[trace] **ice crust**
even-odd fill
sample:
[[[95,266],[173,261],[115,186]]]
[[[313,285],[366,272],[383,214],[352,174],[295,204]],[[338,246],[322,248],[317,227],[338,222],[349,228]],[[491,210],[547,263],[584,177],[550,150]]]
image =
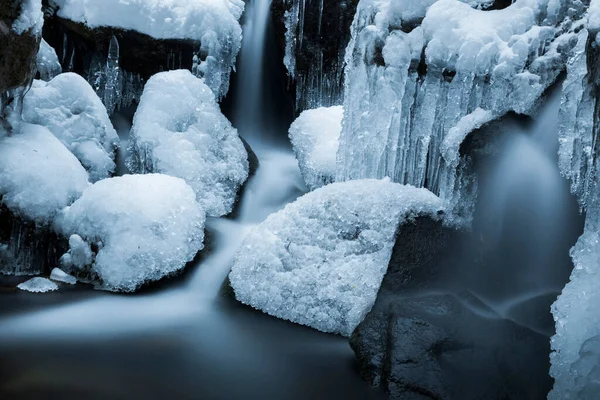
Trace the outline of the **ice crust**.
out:
[[[289,135],[306,185],[312,190],[334,181],[336,164],[336,158],[343,115],[343,106],[334,106],[332,107],[323,107],[302,112],[289,129]]]
[[[54,49],[43,39],[42,39],[40,43],[40,48],[38,52],[36,61],[37,67],[38,72],[42,81],[50,81],[56,76],[62,73],[62,68],[57,55]]]
[[[90,85],[79,75],[72,73],[65,73],[57,76],[49,82],[38,80],[34,81],[32,87],[25,97],[23,109],[23,119],[29,123],[42,125],[46,127],[76,156],[89,173],[90,180],[94,182],[110,176],[115,170],[116,166],[114,160],[119,141],[117,134],[110,121],[106,109]]]
[[[320,330],[349,336],[373,305],[391,256],[398,226],[417,216],[439,218],[443,207],[440,199],[427,190],[402,185],[385,180],[358,180],[327,185],[305,195],[271,216],[249,233],[237,252],[229,278],[238,300],[271,315]]]
[[[20,35],[30,30],[35,36],[40,36],[43,24],[42,1],[40,0],[23,0],[21,3],[21,12],[18,19],[13,22],[12,29],[14,32]]]
[[[236,130],[222,114],[213,94],[201,79],[195,77],[188,70],[178,70],[155,74],[147,83],[134,119],[131,134],[130,148],[132,155],[128,164],[131,171],[137,173],[162,173],[182,178],[195,190],[198,201],[209,216],[221,216],[231,212],[239,190],[248,177],[249,167],[246,150]]]
[[[25,282],[19,284],[17,287],[22,290],[34,293],[44,293],[58,290],[58,285],[50,280],[45,278],[39,277],[34,277]]]
[[[59,282],[66,283],[72,285],[76,283],[77,282],[76,278],[66,273],[60,269],[58,268],[53,268],[50,275],[50,279],[54,281]]]
[[[179,271],[203,248],[205,214],[196,201],[194,192],[182,179],[159,174],[129,175],[99,181],[85,191],[80,199],[67,208],[57,220],[57,230],[69,240],[70,250],[61,259],[61,265],[66,271],[95,284],[97,288],[112,291],[133,292],[145,283],[152,282]]]

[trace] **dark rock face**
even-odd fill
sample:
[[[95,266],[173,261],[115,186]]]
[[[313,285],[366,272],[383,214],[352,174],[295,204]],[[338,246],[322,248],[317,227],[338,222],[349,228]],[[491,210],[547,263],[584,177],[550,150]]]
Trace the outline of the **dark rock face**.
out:
[[[285,14],[294,8],[298,7],[299,22],[294,35],[296,39],[295,46],[296,70],[295,79],[296,108],[297,112],[321,106],[342,105],[343,95],[343,70],[345,50],[350,38],[350,27],[354,18],[358,0],[325,0],[302,2],[298,0],[274,0],[272,4],[272,12],[279,46],[284,50],[286,46],[286,37]]]
[[[520,399],[527,400],[544,399],[553,383],[548,374],[550,345],[547,337],[500,316],[467,290],[443,288],[453,263],[451,252],[463,238],[464,234],[442,227],[441,223],[421,218],[414,223],[401,227],[390,264],[373,309],[353,333],[350,343],[357,356],[363,376],[373,384],[381,386],[395,399],[437,399],[480,400]]]

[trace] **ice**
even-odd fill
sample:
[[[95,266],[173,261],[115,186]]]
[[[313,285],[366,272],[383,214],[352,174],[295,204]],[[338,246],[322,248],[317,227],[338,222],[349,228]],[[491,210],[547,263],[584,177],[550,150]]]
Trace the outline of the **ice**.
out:
[[[91,281],[96,287],[104,290],[130,292],[149,282],[155,281],[182,270],[203,246],[205,214],[195,199],[195,192],[181,179],[159,174],[129,175],[99,181],[85,191],[80,199],[64,210],[57,222],[57,228],[64,236],[69,237],[70,251],[60,259],[62,268],[83,280]]]
[[[50,223],[59,211],[77,199],[88,186],[88,175],[77,159],[52,133],[42,126],[22,123],[10,136],[3,136],[0,130],[0,195],[1,203],[7,207],[13,214],[40,225]]]
[[[92,182],[108,177],[115,171],[116,166],[114,160],[119,141],[117,134],[110,121],[106,109],[90,85],[79,75],[72,73],[63,73],[48,82],[36,80],[24,99],[23,118],[26,122],[45,126],[74,154],[88,171]]]
[[[34,293],[44,293],[58,290],[58,285],[50,280],[45,278],[38,277],[34,277],[27,281],[19,284],[17,287],[22,290]]]
[[[50,278],[52,280],[58,282],[66,283],[72,285],[76,284],[77,281],[76,278],[66,273],[60,269],[59,268],[55,268],[51,271]]]
[[[87,1],[75,0],[50,0],[59,7],[58,16],[64,18],[83,23],[92,28],[108,26],[137,31],[157,39],[189,39],[201,42],[199,53],[203,56],[199,71],[219,99],[226,94],[229,87],[229,73],[234,66],[237,54],[241,46],[242,31],[238,21],[244,9],[244,2],[240,0],[134,0],[123,1],[119,0]]]
[[[182,178],[194,189],[199,203],[209,216],[221,216],[231,212],[239,190],[248,177],[249,167],[246,150],[235,129],[222,114],[213,94],[203,81],[186,70],[177,70],[157,74],[147,81],[137,112],[134,117],[130,143],[131,157],[128,163],[130,171],[137,173],[162,173]]]
[[[442,154],[455,154],[457,140],[445,140],[450,131],[456,132],[464,130],[466,120],[460,121],[475,112],[486,113],[485,120],[496,119],[510,111],[526,114],[532,112],[541,96],[564,69],[569,51],[574,44],[576,24],[572,21],[582,17],[582,6],[574,6],[569,10],[559,2],[543,0],[519,0],[503,10],[484,11],[457,0],[445,0],[422,2],[378,0],[360,0],[352,29],[352,38],[347,50],[344,104],[345,113],[339,146],[336,180],[391,177],[393,181],[428,188],[448,202],[469,200],[456,193],[463,190],[460,163],[442,158]],[[459,214],[470,208],[450,203],[449,209]],[[454,138],[466,136],[464,132]]]
[[[43,39],[42,39],[40,44],[40,48],[37,57],[37,69],[40,76],[41,80],[45,81],[49,81],[62,72],[62,68],[57,55],[54,49]]]
[[[429,216],[436,219],[441,215],[442,201],[427,190],[393,183],[387,180],[361,180],[329,184],[305,195],[268,218],[249,233],[237,252],[229,278],[238,300],[271,315],[327,332],[339,333],[348,336],[372,307],[388,265],[399,225],[417,216]]]
[[[19,3],[21,3],[21,12],[18,19],[13,22],[12,29],[14,32],[20,35],[27,31],[31,30],[34,35],[40,36],[43,24],[42,1],[40,0],[24,0]]]
[[[338,144],[343,115],[343,106],[334,106],[332,107],[323,107],[312,110],[306,110],[294,121],[289,130],[289,135],[306,185],[312,190],[334,181]]]

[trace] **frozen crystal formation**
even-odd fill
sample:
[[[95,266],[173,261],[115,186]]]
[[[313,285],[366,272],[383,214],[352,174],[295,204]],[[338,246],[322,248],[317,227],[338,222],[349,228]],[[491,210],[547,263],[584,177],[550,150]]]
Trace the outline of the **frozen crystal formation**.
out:
[[[36,293],[44,293],[58,290],[58,285],[50,280],[45,278],[35,277],[25,282],[21,283],[17,286],[20,290]]]
[[[442,201],[427,190],[402,185],[386,180],[360,180],[327,185],[303,196],[280,211],[271,215],[247,236],[236,255],[229,278],[238,300],[268,314],[323,331],[349,336],[373,305],[391,256],[399,225],[418,216],[429,216],[438,220],[442,212]]]
[[[55,51],[46,41],[42,39],[40,44],[40,48],[38,52],[37,57],[36,63],[38,72],[41,80],[46,81],[50,81],[56,76],[62,73],[62,68],[57,55]]]
[[[136,31],[156,39],[185,39],[197,41],[201,44],[198,50],[201,60],[198,71],[219,99],[228,92],[230,73],[241,45],[241,28],[238,21],[244,9],[244,0],[131,0],[126,2],[119,0],[89,1],[73,0],[51,0],[51,3],[59,8],[57,16],[84,24],[91,28],[110,27]]]
[[[497,118],[508,112],[530,113],[546,88],[553,83],[564,68],[569,51],[576,42],[577,20],[584,11],[584,6],[576,1],[520,0],[501,10],[484,11],[457,0],[398,1],[380,0],[361,0],[352,28],[352,38],[347,50],[344,104],[345,113],[339,146],[336,180],[391,177],[393,181],[428,188],[448,202],[448,213],[467,219],[474,192],[466,196],[465,187],[473,187],[473,177],[462,175],[464,159],[456,157],[457,139],[486,121]],[[454,128],[455,133],[447,140],[448,133]]]
[[[289,128],[289,135],[305,182],[308,188],[312,190],[334,181],[338,144],[343,114],[343,106],[333,106],[303,111]]]
[[[52,280],[58,282],[66,283],[72,285],[76,284],[76,278],[66,273],[60,269],[59,268],[55,268],[51,271],[50,278]]]
[[[43,25],[43,21],[42,4],[41,0],[24,0],[20,2],[21,4],[21,12],[17,20],[14,21],[12,25],[12,30],[19,35],[29,31],[35,35],[40,36]]]
[[[578,34],[577,44],[568,62],[567,77],[563,85],[563,96],[559,118],[559,165],[563,174],[571,180],[571,190],[578,196],[581,206],[586,212],[585,231],[571,251],[574,267],[570,280],[552,307],[552,311],[556,324],[556,333],[551,342],[552,348],[550,373],[555,379],[554,389],[548,396],[549,400],[590,400],[598,398],[600,391],[600,312],[598,308],[600,301],[600,188],[598,181],[600,174],[597,144],[598,131],[597,96],[600,79],[598,74],[600,18],[600,1],[594,0],[589,5],[587,23]]]
[[[62,268],[83,280],[91,281],[99,289],[113,291],[132,292],[146,283],[158,280],[183,269],[203,247],[205,215],[195,198],[195,193],[182,179],[158,174],[128,175],[99,181],[85,191],[80,199],[64,210],[56,224],[59,231],[69,239],[69,250],[61,259]]]
[[[194,189],[199,203],[209,216],[221,216],[231,212],[239,190],[248,177],[249,166],[247,153],[237,131],[222,114],[213,93],[203,81],[185,69],[156,74],[147,82],[137,111],[134,118],[130,142],[131,157],[128,163],[130,171],[137,173],[161,173],[182,178]]]
[[[49,129],[79,160],[89,173],[90,182],[94,182],[110,176],[115,170],[116,166],[114,161],[119,139],[110,121],[105,107],[87,81],[75,73],[65,73],[57,76],[49,82],[38,80],[34,81],[31,89],[24,98],[23,119],[29,123],[42,125]]]

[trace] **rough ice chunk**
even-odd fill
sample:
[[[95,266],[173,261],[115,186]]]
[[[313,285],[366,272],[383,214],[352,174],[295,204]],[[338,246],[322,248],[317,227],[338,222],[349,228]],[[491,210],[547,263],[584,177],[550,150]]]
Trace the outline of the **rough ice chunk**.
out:
[[[0,198],[2,203],[16,215],[41,224],[50,223],[58,211],[74,202],[89,185],[87,173],[72,153],[45,127],[23,123],[9,136],[2,137],[0,132]]]
[[[104,290],[132,292],[145,283],[155,281],[181,270],[203,246],[205,214],[196,201],[194,192],[182,179],[160,174],[128,175],[99,181],[85,191],[82,197],[65,210],[57,220],[57,229],[69,238],[70,249],[67,257],[61,258],[61,265],[70,272]],[[94,254],[89,258],[87,251],[93,248]]]
[[[79,75],[72,73],[65,73],[57,76],[49,82],[36,80],[24,99],[23,114],[23,119],[28,122],[45,126],[74,154],[88,171],[92,182],[108,177],[115,171],[116,166],[114,160],[119,141],[117,134],[110,121],[106,109],[90,85]]]
[[[334,181],[336,164],[336,158],[343,115],[343,106],[333,106],[304,111],[294,122],[289,129],[289,135],[306,185],[312,190]]]
[[[242,31],[238,21],[244,8],[244,2],[240,0],[131,0],[127,1],[117,0],[89,1],[73,0],[51,0],[54,4],[59,6],[58,16],[85,24],[92,28],[107,26],[137,31],[157,39],[189,39],[199,41],[201,45],[199,52],[203,57],[199,70],[209,86],[219,98],[227,93],[229,85],[229,75],[241,46]]]
[[[25,282],[19,284],[17,287],[22,290],[34,293],[43,293],[58,290],[58,285],[50,280],[45,278],[38,277],[34,277]]]
[[[198,201],[209,216],[221,216],[230,213],[236,200],[238,191],[248,177],[249,167],[246,151],[236,129],[231,124],[222,114],[213,94],[201,79],[195,77],[188,70],[177,70],[156,74],[147,82],[137,111],[134,118],[130,142],[131,157],[128,163],[129,170],[135,173],[162,173],[182,178],[195,190]]]
[[[50,278],[51,280],[55,281],[69,284],[73,285],[77,282],[76,278],[66,273],[60,269],[59,268],[55,268],[51,271]]]
[[[40,48],[37,55],[37,69],[40,76],[41,80],[45,81],[49,81],[62,72],[62,68],[57,55],[54,49],[43,39],[42,39],[40,43]]]
[[[34,35],[40,35],[43,25],[42,0],[23,0],[21,3],[21,12],[18,19],[13,22],[12,29],[14,32],[20,35],[27,31],[31,30]]]
[[[427,190],[393,183],[388,180],[363,180],[329,184],[305,195],[271,216],[248,235],[237,252],[229,278],[238,300],[271,315],[309,326],[322,331],[349,335],[370,309],[373,304],[390,259],[398,226],[407,220],[422,215],[438,218],[442,210],[442,201]]]

